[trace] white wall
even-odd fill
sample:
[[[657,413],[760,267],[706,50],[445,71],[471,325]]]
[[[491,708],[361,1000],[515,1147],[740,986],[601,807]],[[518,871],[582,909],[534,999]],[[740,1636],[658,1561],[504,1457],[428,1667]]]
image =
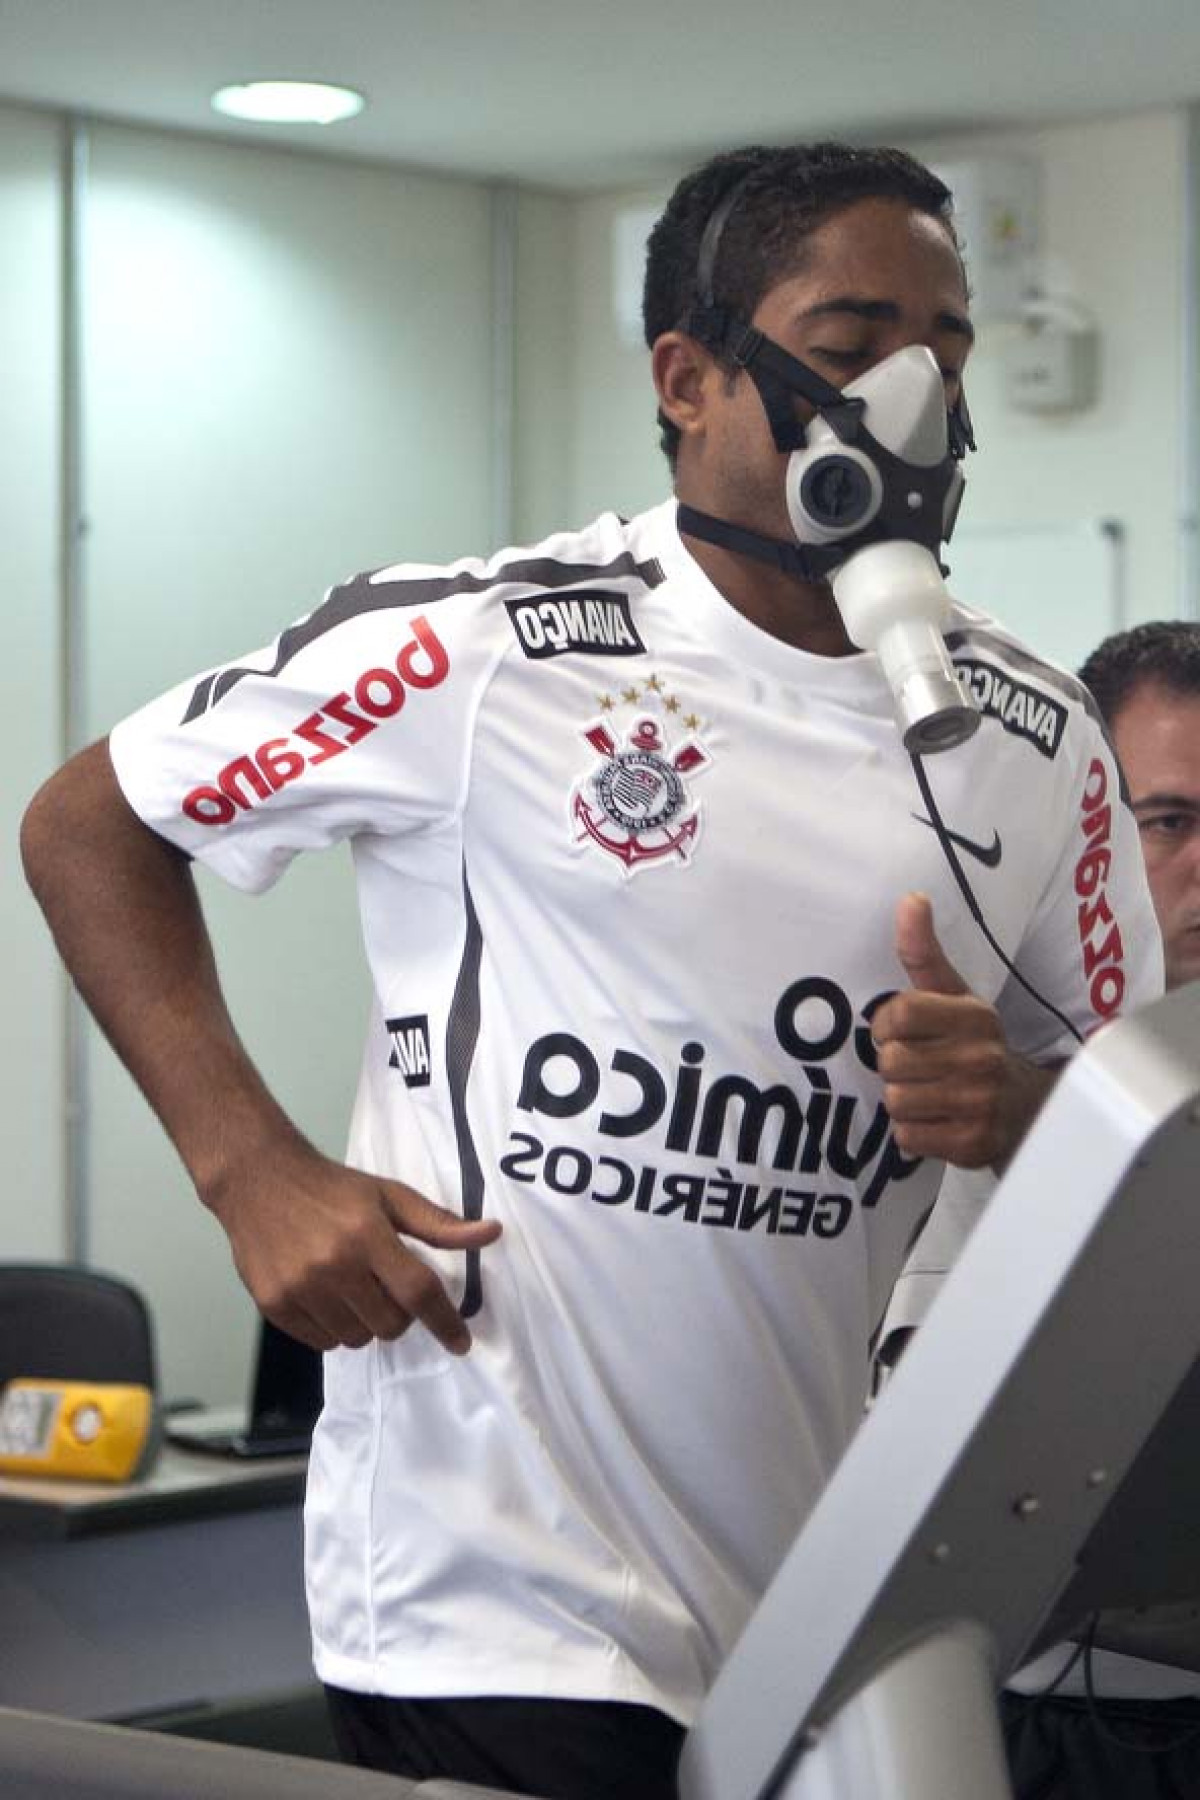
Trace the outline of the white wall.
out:
[[[567,364],[571,376],[570,431],[565,462],[568,474],[568,517],[579,522],[608,507],[626,514],[654,503],[669,493],[669,471],[658,445],[656,408],[646,348],[621,342],[615,330],[613,307],[613,234],[618,216],[628,208],[660,207],[669,194],[640,191],[618,195],[602,195],[582,201],[575,209],[573,255],[574,266],[573,327]]]
[[[1186,171],[1188,214],[1183,250],[1188,259],[1184,324],[1186,351],[1183,371],[1184,439],[1181,449],[1179,474],[1183,490],[1184,617],[1200,619],[1200,102],[1192,102],[1186,113]]]
[[[518,194],[516,212],[513,377],[514,394],[513,459],[514,541],[535,541],[564,525],[569,518],[570,472],[564,451],[572,440],[573,371],[576,275],[572,257],[575,204],[563,197],[525,191]]]
[[[480,185],[112,127],[92,130],[86,215],[85,462],[90,522],[85,641],[85,737],[102,735],[119,716],[172,681],[265,642],[353,571],[403,557],[434,560],[489,546],[491,381],[489,195]],[[328,1152],[342,1153],[368,998],[348,858],[338,853],[300,862],[268,898],[252,901],[200,877],[234,1017],[268,1079],[305,1130]],[[244,1390],[252,1319],[218,1227],[198,1205],[158,1125],[96,1032],[89,1039],[90,1259],[137,1281],[155,1306],[167,1389],[226,1399]]]
[[[1100,387],[1096,405],[1071,417],[1013,412],[1001,389],[1002,351],[1015,326],[984,326],[968,385],[982,451],[971,462],[963,522],[973,526],[1032,526],[1109,516],[1126,527],[1127,621],[1176,615],[1184,606],[1183,527],[1188,506],[1181,456],[1185,411],[1196,403],[1185,384],[1186,115],[1181,111],[1167,111],[1032,132],[917,144],[917,153],[945,163],[993,148],[1030,156],[1041,170],[1043,256],[1040,261],[1047,286],[1089,306],[1100,332]]]
[[[0,393],[5,428],[0,433],[0,581],[5,621],[2,683],[6,726],[0,793],[4,848],[0,861],[0,939],[4,946],[4,1001],[0,1034],[0,1113],[4,1179],[0,1184],[0,1260],[57,1259],[64,1249],[62,1024],[66,987],[40,914],[23,885],[16,845],[19,816],[30,794],[61,758],[62,728],[58,583],[59,281],[60,238],[59,193],[60,134],[55,124],[35,114],[3,109],[0,113]]]
[[[93,130],[86,253],[86,471],[91,532],[83,643],[85,736],[177,677],[265,640],[350,570],[404,555],[435,559],[489,547],[492,514],[491,205],[484,185],[106,126]],[[1032,153],[1041,167],[1052,275],[1096,311],[1103,341],[1102,391],[1095,409],[1068,420],[1013,415],[999,389],[1003,327],[983,329],[970,389],[984,450],[972,463],[967,522],[1004,525],[1114,515],[1127,525],[1133,617],[1177,611],[1182,588],[1181,517],[1194,509],[1179,450],[1193,396],[1183,382],[1186,115],[1163,113],[911,147],[947,162],[993,147]],[[620,212],[666,195],[631,192],[581,200],[522,192],[517,204],[513,528],[525,540],[609,506],[633,511],[667,492],[645,353],[619,343],[613,324],[611,230]],[[57,578],[61,249],[58,127],[46,117],[0,108],[0,381],[7,427],[0,439],[0,559],[9,623],[4,811],[11,846],[23,801],[59,758],[62,702]],[[197,1205],[156,1124],[109,1052],[90,1040],[91,1257],[143,1284],[157,1312],[167,1387],[225,1399],[241,1389],[252,1322],[218,1230]],[[325,1148],[341,1149],[366,999],[348,871],[338,856],[307,861],[261,902],[205,888],[238,1023],[285,1101]],[[0,864],[0,919],[8,952],[0,1108],[8,1181],[0,1192],[0,1259],[64,1253],[62,986],[51,947],[10,856]]]
[[[1056,288],[1088,303],[1099,323],[1102,363],[1099,403],[1076,416],[1063,418],[1014,413],[1001,393],[1001,359],[1009,326],[983,326],[969,374],[969,392],[982,449],[970,462],[964,526],[1015,527],[1113,517],[1126,527],[1129,619],[1175,614],[1184,606],[1182,527],[1195,501],[1185,493],[1181,446],[1186,408],[1196,403],[1184,383],[1184,323],[1187,118],[1178,109],[1029,131],[938,139],[905,146],[931,160],[950,164],[993,149],[1030,156],[1040,169],[1046,270]],[[665,200],[665,191],[599,195],[581,202],[575,212],[569,297],[572,325],[564,369],[570,393],[566,516],[580,520],[607,506],[634,511],[667,493],[667,469],[658,451],[646,352],[618,342],[610,299],[613,222],[624,210]]]

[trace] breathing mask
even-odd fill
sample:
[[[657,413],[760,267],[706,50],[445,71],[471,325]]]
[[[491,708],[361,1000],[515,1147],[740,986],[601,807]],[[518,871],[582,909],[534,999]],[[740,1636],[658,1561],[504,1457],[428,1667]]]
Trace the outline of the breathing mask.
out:
[[[777,450],[788,457],[784,474],[787,511],[796,541],[784,543],[680,504],[680,530],[814,581],[828,580],[851,642],[878,655],[891,688],[905,747],[921,753],[949,748],[973,734],[981,717],[959,683],[939,629],[949,617],[950,602],[937,552],[952,532],[964,486],[961,459],[975,441],[963,398],[948,412],[938,363],[926,346],[909,346],[883,360],[840,390],[744,320],[713,303],[712,276],[719,236],[742,188],[740,183],[716,210],[706,229],[697,272],[701,303],[689,313],[684,328],[713,350],[723,352],[755,382]],[[795,416],[797,395],[817,410],[806,426]]]

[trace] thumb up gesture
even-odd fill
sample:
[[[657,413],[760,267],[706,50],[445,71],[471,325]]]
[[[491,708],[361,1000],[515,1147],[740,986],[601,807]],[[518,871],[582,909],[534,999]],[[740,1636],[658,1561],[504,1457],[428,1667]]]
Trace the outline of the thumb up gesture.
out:
[[[1033,1066],[1009,1050],[996,1009],[974,995],[947,956],[937,936],[932,906],[927,896],[911,892],[900,899],[895,916],[895,949],[910,984],[878,1008],[872,1019],[872,1036],[896,1145],[906,1156],[939,1158],[963,1168],[1002,1167],[1015,1150],[1053,1083],[1054,1073]]]

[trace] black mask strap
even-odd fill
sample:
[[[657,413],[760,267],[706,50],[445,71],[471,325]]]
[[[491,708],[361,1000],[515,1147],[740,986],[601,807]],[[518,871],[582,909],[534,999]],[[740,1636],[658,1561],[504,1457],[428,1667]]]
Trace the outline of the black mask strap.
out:
[[[681,533],[753,558],[809,582],[821,581],[845,556],[844,548],[803,546],[774,539],[699,511],[681,502],[677,505],[677,524]]]
[[[953,407],[948,411],[948,438],[951,455],[957,460],[962,461],[968,451],[975,452],[977,448],[973,425],[962,386]]]
[[[712,350],[727,353],[735,365],[746,370],[759,392],[777,449],[782,455],[806,445],[805,427],[795,416],[794,398],[798,394],[822,414],[841,441],[853,442],[859,434],[859,424],[866,404],[861,398],[846,398],[841,391],[742,318],[720,307],[710,305],[692,308],[685,321],[685,329]]]
[[[696,291],[702,309],[709,310],[715,307],[715,278],[717,255],[728,219],[753,179],[755,171],[751,169],[736,180],[714,208],[706,223],[697,255],[696,276]]]

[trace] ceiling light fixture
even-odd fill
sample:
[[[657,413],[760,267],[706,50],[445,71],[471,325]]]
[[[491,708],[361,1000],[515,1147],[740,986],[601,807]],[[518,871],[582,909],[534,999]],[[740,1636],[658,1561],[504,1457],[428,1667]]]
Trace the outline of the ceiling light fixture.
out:
[[[366,102],[362,94],[352,89],[323,83],[289,80],[257,80],[223,87],[213,94],[211,104],[215,110],[236,118],[265,123],[308,123],[325,125],[353,117],[363,110]]]

